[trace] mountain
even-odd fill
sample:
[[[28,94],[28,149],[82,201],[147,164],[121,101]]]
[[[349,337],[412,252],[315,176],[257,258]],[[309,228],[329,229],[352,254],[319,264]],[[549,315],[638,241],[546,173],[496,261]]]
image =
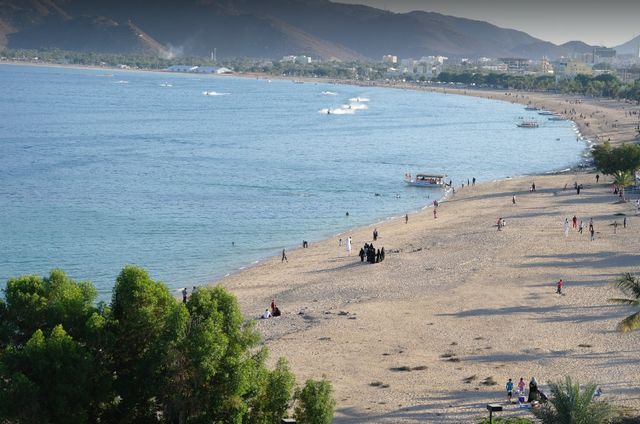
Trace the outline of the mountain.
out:
[[[452,57],[499,57],[512,56],[532,58],[557,57],[573,52],[573,46],[560,46],[534,38],[521,31],[500,28],[489,23],[428,12],[393,13],[365,6],[333,3],[328,0],[112,0],[0,0],[0,44],[13,48],[59,48],[69,50],[128,53],[151,53],[166,56],[177,54],[206,56],[216,47],[219,57],[254,57],[277,58],[291,54],[304,54],[325,59],[379,59],[386,54],[417,58],[429,55],[442,55]]]
[[[615,47],[617,54],[632,54],[637,57],[639,55],[640,45],[640,35],[625,43]]]

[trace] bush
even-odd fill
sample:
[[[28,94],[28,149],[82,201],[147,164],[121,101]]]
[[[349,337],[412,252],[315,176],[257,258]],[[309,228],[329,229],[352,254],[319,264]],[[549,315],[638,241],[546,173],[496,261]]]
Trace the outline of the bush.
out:
[[[594,400],[594,395],[596,391],[596,384],[587,384],[581,388],[579,383],[573,384],[569,376],[566,378],[564,383],[554,383],[550,384],[552,396],[547,403],[537,410],[533,410],[534,415],[541,420],[543,424],[601,424],[610,423],[612,416],[612,409],[608,403]]]
[[[332,387],[329,381],[324,380],[318,381],[308,379],[303,388],[297,388],[294,396],[295,400],[295,409],[294,416],[299,424],[331,424],[336,403],[332,396]]]

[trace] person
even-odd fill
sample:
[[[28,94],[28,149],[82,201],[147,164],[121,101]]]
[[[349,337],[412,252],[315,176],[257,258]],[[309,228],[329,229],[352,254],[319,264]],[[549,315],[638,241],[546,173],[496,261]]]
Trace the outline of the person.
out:
[[[536,191],[536,187],[535,182],[532,182],[531,189],[532,192],[535,192]]]
[[[276,306],[273,311],[272,315],[273,317],[277,317],[281,316],[281,312],[277,306]]]
[[[284,261],[288,262],[288,261],[285,250],[284,248],[282,251],[282,257],[281,262],[285,262]]]
[[[576,187],[577,195],[579,195],[582,188],[582,185],[581,184]]]
[[[437,209],[434,208],[433,213],[434,219],[438,218],[437,217]]]
[[[474,176],[472,179],[472,185],[475,186],[476,180],[476,179]]]
[[[183,287],[182,293],[183,299],[183,303],[186,303],[187,301],[187,299],[188,291],[186,287],[184,289]]]
[[[572,226],[575,230],[577,227],[577,217],[574,215],[572,219]]]
[[[502,219],[500,216],[497,221],[497,227],[498,231],[501,231],[502,229]]]
[[[342,238],[340,238],[339,241],[339,247],[342,246]]]
[[[408,214],[405,214],[405,224],[408,224]]]
[[[627,217],[625,216],[623,220],[623,228],[626,228],[627,226]]]
[[[583,233],[583,222],[581,219],[579,226],[578,232],[581,234]]]
[[[380,261],[383,261],[385,257],[385,251],[383,246],[380,251]]]
[[[346,246],[347,254],[350,255],[351,251],[351,237],[348,237],[346,242]]]
[[[347,210],[346,215],[346,217],[349,217],[349,213]]]
[[[525,386],[526,384],[523,378],[524,377],[521,377],[518,383],[518,391],[522,394],[524,394]]]
[[[564,284],[563,280],[562,279],[558,279],[560,280],[556,283],[557,290],[556,293],[562,295],[562,288]]]
[[[593,228],[593,218],[590,218],[589,227],[589,231],[592,232]]]
[[[599,182],[599,178],[600,178],[599,174],[596,174],[596,178],[595,176],[596,180],[596,184],[597,183]]]
[[[273,314],[273,312],[276,308],[277,306],[275,302],[275,299],[272,299],[270,306],[271,311]]]
[[[568,218],[565,218],[564,229],[563,228],[565,238],[567,238],[569,234],[569,225]]]
[[[380,249],[377,249],[376,258],[375,257],[375,262],[378,263],[381,261],[381,254]]]
[[[617,228],[619,224],[618,225],[617,221],[614,221],[613,225],[614,229],[614,234],[617,234]]]
[[[438,203],[437,199],[433,201],[433,205],[435,209],[436,208],[439,206],[439,201]]]
[[[265,309],[265,311],[262,316],[261,318],[263,319],[267,319],[271,317],[272,316],[269,310],[270,309]]]
[[[308,248],[308,242],[305,240],[303,240],[302,243],[303,248]]]
[[[509,378],[507,383],[506,384],[507,398],[509,403],[513,402],[512,401],[513,388],[514,386],[513,382],[511,378]]]
[[[512,197],[512,204],[515,205],[516,203],[516,198],[514,194]]]
[[[590,226],[590,241],[594,241],[595,237],[595,233],[593,227],[594,226]]]
[[[364,248],[361,248],[359,252],[359,256],[361,260],[361,262],[364,262],[365,252]]]
[[[532,378],[529,384],[529,395],[527,401],[529,403],[540,400],[540,395],[538,389],[537,382],[534,376]]]
[[[373,234],[373,240],[376,241],[377,241],[378,235],[377,229],[378,228],[374,229]]]

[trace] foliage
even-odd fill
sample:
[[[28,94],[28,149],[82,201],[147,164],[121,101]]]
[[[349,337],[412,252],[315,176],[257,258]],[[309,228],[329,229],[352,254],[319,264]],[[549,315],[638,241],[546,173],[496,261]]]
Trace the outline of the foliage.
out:
[[[638,307],[640,304],[640,278],[636,277],[629,273],[626,273],[616,281],[616,286],[629,298],[618,298],[610,299],[610,301],[621,304],[629,305]],[[621,332],[627,332],[640,329],[640,310],[622,320],[617,326],[617,330]]]
[[[127,265],[118,276],[110,306],[95,303],[96,291],[91,283],[72,281],[61,270],[55,270],[46,278],[30,275],[9,280],[0,304],[0,422],[23,424],[38,422],[54,424],[95,422],[208,424],[213,423],[261,424],[278,423],[290,406],[295,378],[282,358],[271,372],[265,365],[267,351],[258,346],[259,336],[252,324],[243,318],[235,298],[222,287],[197,289],[185,304],[176,300],[164,284],[151,279],[146,271]],[[317,401],[305,390],[305,405],[330,405],[330,384],[322,381]]]
[[[325,380],[317,381],[308,379],[303,388],[297,388],[294,396],[295,402],[294,416],[299,424],[331,424],[335,407],[335,401],[332,396],[332,388],[330,382]]]
[[[593,157],[596,163],[597,168],[602,172],[613,176],[622,183],[627,182],[632,175],[640,168],[640,145],[630,144],[624,144],[618,147],[612,147],[608,141],[602,144],[595,146],[592,152]]]
[[[573,384],[570,377],[566,377],[565,382],[561,383],[554,383],[550,384],[551,391],[552,395],[547,403],[543,405],[540,409],[533,409],[534,415],[541,420],[543,424],[602,424],[609,423],[612,417],[612,409],[609,404],[603,401],[594,400],[594,396],[596,392],[596,384],[587,384],[581,388],[579,383]]]
[[[507,418],[493,418],[492,421],[493,424],[532,424],[534,423],[531,419],[518,417],[511,417]],[[489,424],[489,418],[485,418],[477,422],[477,424]]]

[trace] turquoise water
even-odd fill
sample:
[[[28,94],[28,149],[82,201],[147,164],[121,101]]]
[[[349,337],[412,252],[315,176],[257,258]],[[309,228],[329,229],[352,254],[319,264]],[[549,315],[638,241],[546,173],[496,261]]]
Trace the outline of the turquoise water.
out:
[[[304,240],[314,241],[355,226],[418,209],[440,196],[442,192],[408,187],[401,181],[406,172],[428,171],[445,172],[457,183],[475,176],[481,181],[566,168],[579,161],[585,145],[577,142],[571,122],[548,122],[540,116],[540,129],[518,129],[515,124],[523,118],[536,116],[521,106],[467,97],[388,89],[220,77],[29,67],[0,65],[0,215],[0,281],[25,273],[45,274],[53,267],[62,267],[72,278],[92,280],[106,299],[119,271],[125,263],[138,264],[174,289],[208,282],[264,257],[278,254],[283,247],[297,247]],[[351,102],[351,109],[340,109]]]

